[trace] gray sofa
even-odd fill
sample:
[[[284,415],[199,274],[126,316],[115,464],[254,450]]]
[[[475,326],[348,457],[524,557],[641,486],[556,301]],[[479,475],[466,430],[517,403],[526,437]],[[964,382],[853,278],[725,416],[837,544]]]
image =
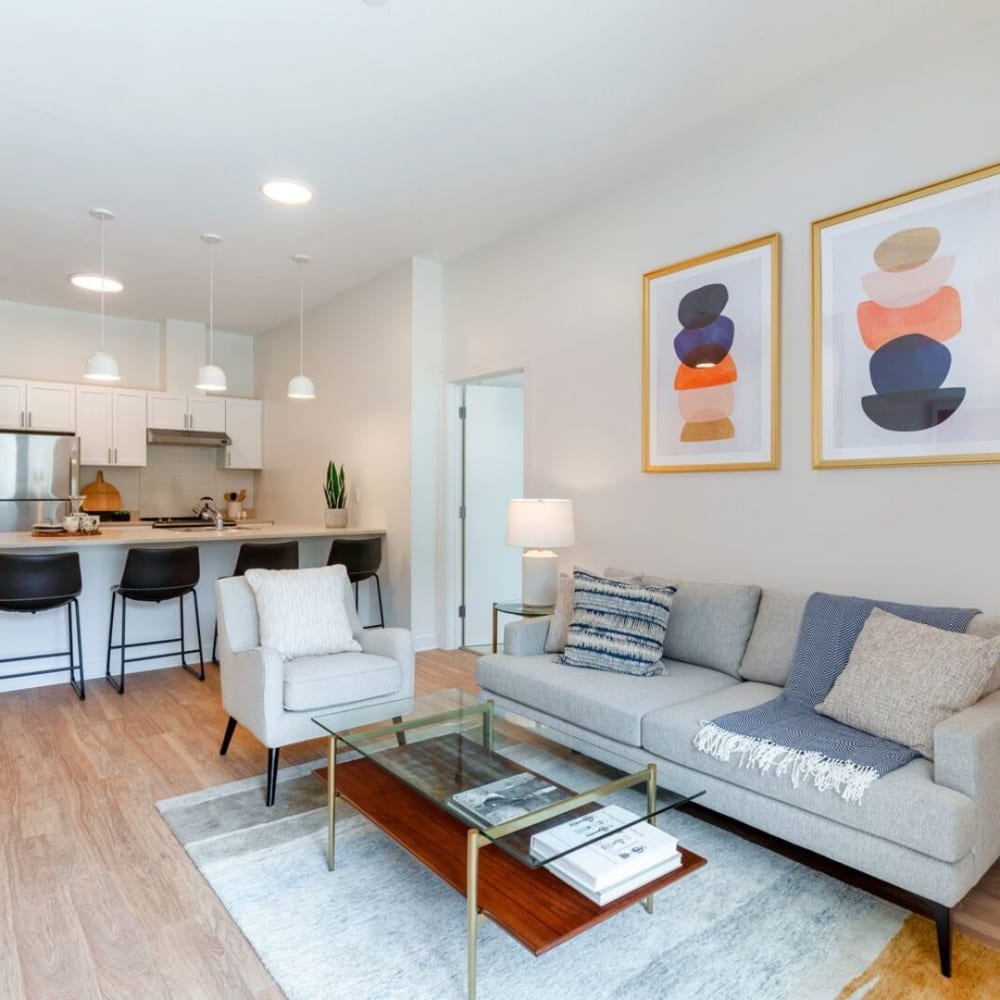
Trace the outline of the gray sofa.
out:
[[[679,582],[664,643],[665,675],[646,678],[568,667],[544,651],[550,619],[519,621],[506,625],[503,653],[480,658],[476,680],[498,707],[540,722],[554,739],[624,771],[655,761],[660,785],[688,795],[704,791],[699,804],[908,891],[930,902],[937,924],[943,973],[950,974],[951,910],[1000,856],[1000,692],[994,692],[936,727],[933,762],[920,757],[874,782],[860,803],[847,803],[833,791],[820,792],[807,781],[794,788],[789,778],[718,760],[694,748],[693,739],[703,723],[727,712],[750,708],[776,697],[789,675],[807,595],[749,586]],[[983,636],[1000,635],[1000,617],[978,614],[966,631]]]

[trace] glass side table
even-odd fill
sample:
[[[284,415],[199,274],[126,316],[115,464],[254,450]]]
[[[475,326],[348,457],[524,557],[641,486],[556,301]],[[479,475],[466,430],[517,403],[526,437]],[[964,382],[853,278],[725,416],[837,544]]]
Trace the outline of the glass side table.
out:
[[[553,614],[554,605],[527,605],[519,601],[502,601],[493,603],[492,622],[492,652],[496,654],[498,647],[498,613],[501,613],[529,618],[542,617]]]

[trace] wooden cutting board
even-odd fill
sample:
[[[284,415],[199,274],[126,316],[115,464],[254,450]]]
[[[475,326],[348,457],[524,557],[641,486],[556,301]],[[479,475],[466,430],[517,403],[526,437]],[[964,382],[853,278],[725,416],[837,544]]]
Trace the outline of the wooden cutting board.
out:
[[[121,510],[122,506],[122,497],[117,488],[104,480],[103,470],[98,470],[96,481],[84,486],[81,492],[85,498],[82,504],[83,511],[93,512]]]

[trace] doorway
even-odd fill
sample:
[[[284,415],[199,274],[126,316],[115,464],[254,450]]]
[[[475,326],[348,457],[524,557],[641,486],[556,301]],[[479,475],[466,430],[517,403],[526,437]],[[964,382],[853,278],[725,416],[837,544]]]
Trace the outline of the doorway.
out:
[[[521,551],[505,543],[507,509],[510,500],[524,495],[524,401],[523,372],[482,377],[462,384],[459,414],[461,441],[461,495],[459,504],[460,562],[459,614],[460,646],[476,652],[489,652],[492,647],[492,602],[518,599],[521,586]]]

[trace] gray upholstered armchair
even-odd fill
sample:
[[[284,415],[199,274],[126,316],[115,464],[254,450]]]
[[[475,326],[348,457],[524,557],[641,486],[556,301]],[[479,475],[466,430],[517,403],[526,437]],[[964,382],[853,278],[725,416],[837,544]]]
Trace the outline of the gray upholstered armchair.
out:
[[[237,724],[249,729],[268,749],[267,784],[267,806],[274,805],[280,747],[323,735],[311,718],[329,714],[344,729],[401,716],[412,709],[414,685],[414,654],[411,632],[400,628],[364,629],[357,618],[349,581],[344,575],[345,604],[353,635],[363,650],[286,660],[275,650],[260,645],[258,612],[254,593],[244,576],[216,580],[222,701],[229,718],[220,753],[225,755]]]

